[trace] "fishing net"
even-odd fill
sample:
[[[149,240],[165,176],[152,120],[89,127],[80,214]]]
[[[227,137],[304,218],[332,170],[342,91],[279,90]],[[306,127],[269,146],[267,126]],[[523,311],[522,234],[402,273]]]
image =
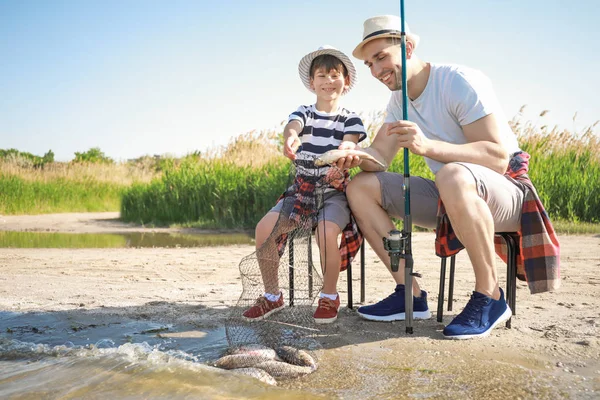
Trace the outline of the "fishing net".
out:
[[[243,258],[239,265],[243,290],[236,306],[232,310],[226,321],[226,334],[230,347],[234,349],[249,345],[260,345],[275,349],[288,346],[308,352],[317,361],[320,347],[315,338],[322,327],[316,324],[313,317],[315,301],[322,287],[323,281],[321,268],[315,268],[315,260],[319,260],[319,247],[311,244],[313,231],[316,226],[318,211],[322,208],[324,199],[331,191],[331,184],[342,182],[345,174],[336,167],[329,168],[326,176],[319,175],[319,168],[315,167],[313,161],[296,160],[292,167],[291,176],[296,176],[294,183],[288,190],[296,194],[283,197],[283,205],[274,228],[265,243],[253,253]],[[272,287],[279,287],[284,298],[285,307],[260,321],[248,321],[242,316],[243,312],[254,305],[258,298],[264,297],[265,285]],[[302,174],[295,174],[300,169]]]

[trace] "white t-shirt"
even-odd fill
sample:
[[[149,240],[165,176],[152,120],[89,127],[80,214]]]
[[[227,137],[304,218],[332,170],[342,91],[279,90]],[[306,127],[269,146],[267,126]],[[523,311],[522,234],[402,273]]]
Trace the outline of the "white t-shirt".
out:
[[[510,127],[494,92],[491,81],[480,71],[462,66],[432,63],[429,77],[426,87],[419,97],[413,101],[409,99],[408,114],[408,120],[416,123],[427,138],[456,144],[463,144],[467,142],[461,127],[493,113],[500,125],[500,137],[509,155],[520,150],[515,135]],[[394,122],[403,119],[402,106],[402,91],[394,91],[387,106],[385,123]],[[435,175],[445,164],[425,157],[425,161]]]

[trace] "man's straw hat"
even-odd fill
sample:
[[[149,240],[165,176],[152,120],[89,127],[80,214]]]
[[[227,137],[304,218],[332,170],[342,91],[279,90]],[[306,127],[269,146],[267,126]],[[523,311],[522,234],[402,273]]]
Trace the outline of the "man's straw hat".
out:
[[[400,39],[401,37],[401,22],[399,16],[389,15],[371,17],[364,22],[364,27],[363,40],[353,51],[353,56],[364,61],[364,56],[362,53],[362,49],[365,44],[373,40],[381,38],[394,37]],[[420,38],[417,34],[411,33],[409,27],[405,23],[406,35],[406,39],[412,42],[415,48],[419,45]]]

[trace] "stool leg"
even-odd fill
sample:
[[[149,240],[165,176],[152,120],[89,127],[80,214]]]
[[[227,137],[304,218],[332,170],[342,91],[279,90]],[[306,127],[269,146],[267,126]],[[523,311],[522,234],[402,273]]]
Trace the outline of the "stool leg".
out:
[[[351,309],[353,308],[353,303],[352,282],[352,276],[351,265],[349,265],[347,269],[347,275],[348,295],[348,308]]]
[[[440,276],[439,293],[438,297],[437,318],[437,322],[442,322],[443,316],[444,291],[445,282],[446,266],[446,258],[441,258]]]
[[[516,244],[512,236],[508,235],[502,235],[506,243],[507,247],[507,283],[506,300],[508,304],[511,309],[512,315],[516,315],[516,248]],[[506,328],[511,328],[511,322],[512,318],[509,318],[506,323]]]
[[[313,268],[312,247],[312,237],[310,234],[308,237],[308,282],[309,298],[313,298]]]
[[[289,306],[294,306],[294,246],[292,237],[288,237],[289,269]]]
[[[455,268],[455,255],[453,255],[452,257],[451,255],[450,266],[449,287],[448,301],[448,305],[447,310],[452,312],[453,302],[454,280]]]
[[[365,286],[366,282],[365,263],[365,243],[364,239],[360,249],[361,253],[361,294],[360,298],[361,304],[364,304],[365,300]]]

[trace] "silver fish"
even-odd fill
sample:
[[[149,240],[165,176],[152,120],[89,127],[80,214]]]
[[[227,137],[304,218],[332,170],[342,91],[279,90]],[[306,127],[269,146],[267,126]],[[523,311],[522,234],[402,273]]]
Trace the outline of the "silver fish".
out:
[[[316,158],[314,162],[314,166],[321,167],[327,165],[332,164],[336,162],[341,158],[352,156],[358,156],[362,160],[366,160],[371,161],[386,169],[385,165],[376,159],[370,154],[364,151],[360,150],[347,150],[333,149],[335,150],[330,150]]]
[[[240,374],[248,376],[255,378],[264,383],[271,385],[276,386],[277,384],[276,380],[264,370],[256,368],[240,368],[238,369],[232,370],[233,373]]]
[[[214,363],[214,366],[225,369],[232,369],[253,367],[258,364],[262,362],[268,361],[272,361],[275,355],[273,353],[273,358],[269,355],[264,355],[248,354],[243,353],[239,354],[226,355],[220,358]]]
[[[281,346],[275,350],[280,359],[290,364],[300,366],[309,367],[313,370],[317,370],[317,364],[313,358],[308,352],[289,346]]]
[[[307,367],[294,365],[289,364],[285,362],[272,360],[268,361],[265,361],[257,364],[253,367],[261,369],[266,372],[270,375],[275,378],[281,378],[285,379],[290,378],[296,378],[305,375],[309,374],[314,371],[311,367]]]
[[[275,359],[277,353],[272,348],[258,344],[248,344],[240,346],[231,348],[226,352],[226,355],[245,354],[266,357],[271,359]]]

